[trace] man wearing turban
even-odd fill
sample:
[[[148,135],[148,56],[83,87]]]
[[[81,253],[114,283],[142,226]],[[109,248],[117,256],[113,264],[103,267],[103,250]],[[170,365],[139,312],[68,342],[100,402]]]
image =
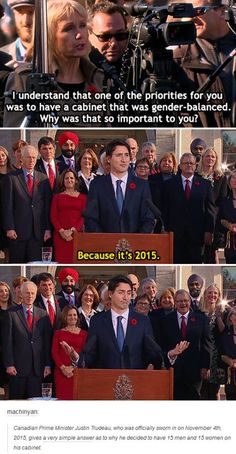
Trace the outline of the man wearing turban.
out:
[[[61,153],[56,160],[56,163],[59,174],[61,174],[64,170],[68,168],[76,171],[77,170],[76,153],[76,147],[77,149],[79,143],[79,139],[77,135],[72,132],[66,131],[59,135],[58,140],[59,145],[61,149]]]
[[[79,291],[76,287],[76,283],[78,282],[79,276],[78,272],[75,269],[66,267],[60,270],[58,274],[58,279],[61,285],[61,290],[56,296],[58,302],[61,310],[67,305],[74,305],[78,307],[78,297]]]

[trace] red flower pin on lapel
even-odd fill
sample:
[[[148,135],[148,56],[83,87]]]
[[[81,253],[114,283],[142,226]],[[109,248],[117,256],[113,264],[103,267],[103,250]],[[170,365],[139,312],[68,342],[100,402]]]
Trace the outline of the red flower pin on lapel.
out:
[[[39,187],[40,183],[40,182],[37,178],[35,181],[36,186]]]
[[[201,183],[199,181],[195,181],[194,184],[195,186],[199,187]]]
[[[133,318],[130,320],[130,322],[132,326],[136,326],[138,322],[137,323],[137,319]]]
[[[196,323],[196,318],[194,317],[190,317],[190,321],[194,323],[195,321]]]
[[[131,190],[135,190],[136,188],[136,184],[133,182],[131,182],[129,186],[129,187]]]

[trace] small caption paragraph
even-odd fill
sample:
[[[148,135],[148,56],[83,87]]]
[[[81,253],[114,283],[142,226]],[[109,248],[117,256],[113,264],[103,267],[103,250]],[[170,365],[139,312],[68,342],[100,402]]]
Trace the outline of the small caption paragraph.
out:
[[[93,442],[113,443],[134,442],[144,443],[153,443],[168,442],[176,446],[176,443],[183,444],[191,442],[213,442],[221,443],[222,449],[227,449],[227,442],[231,441],[231,437],[225,428],[219,425],[215,426],[209,425],[187,425],[183,426],[130,425],[52,425],[26,425],[17,424],[8,426],[9,444],[13,452],[22,451],[40,451],[46,449],[51,450],[50,444],[55,446],[64,445],[66,450],[66,443]]]
[[[60,124],[80,124],[81,126],[91,124],[96,124],[104,126],[128,126],[132,125],[141,126],[147,124],[154,124],[158,126],[172,125],[183,126],[187,124],[197,124],[200,112],[210,113],[220,112],[224,113],[230,111],[228,103],[223,101],[223,94],[214,92],[205,94],[192,91],[191,93],[165,92],[146,93],[144,94],[133,92],[123,93],[125,92],[109,93],[73,92],[72,98],[68,92],[61,93],[59,92],[19,92],[12,91],[12,102],[5,105],[7,112],[24,113],[27,115],[38,115],[41,122],[50,124],[53,126]]]

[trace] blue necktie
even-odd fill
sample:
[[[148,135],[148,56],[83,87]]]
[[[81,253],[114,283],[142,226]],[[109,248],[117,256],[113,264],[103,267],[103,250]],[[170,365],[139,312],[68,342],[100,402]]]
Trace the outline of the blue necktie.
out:
[[[124,342],[124,332],[122,322],[123,317],[122,316],[118,316],[117,319],[117,340],[120,352],[122,351]]]
[[[124,202],[123,194],[121,186],[122,180],[117,180],[116,183],[116,199],[119,212],[121,214],[123,206],[123,200]]]

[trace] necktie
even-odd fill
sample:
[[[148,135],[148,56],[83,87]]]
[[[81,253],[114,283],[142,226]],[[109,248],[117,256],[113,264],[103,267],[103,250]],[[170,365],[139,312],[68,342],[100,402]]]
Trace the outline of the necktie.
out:
[[[194,299],[196,300],[192,300],[192,307],[194,311],[198,310],[199,304],[198,305],[198,300]]]
[[[69,168],[69,169],[73,169],[74,168],[73,163],[74,162],[70,159],[67,160],[67,164]]]
[[[69,294],[68,297],[68,303],[69,305],[73,304],[73,300],[71,296]]]
[[[48,312],[50,321],[52,326],[53,326],[55,315],[55,314],[52,304],[50,300],[47,301],[48,305]]]
[[[27,176],[27,185],[29,194],[32,198],[33,192],[33,178],[31,174],[29,173]]]
[[[116,199],[119,212],[121,214],[123,206],[123,200],[124,202],[123,194],[121,186],[122,180],[117,180],[116,183]]]
[[[186,337],[187,327],[186,323],[186,319],[183,315],[181,318],[181,333],[182,339],[185,339]]]
[[[52,168],[51,164],[49,162],[48,167],[48,176],[51,189],[53,190],[55,179],[55,175]]]
[[[26,317],[28,327],[30,331],[32,331],[33,319],[32,313],[31,309],[27,309],[27,319]]]
[[[122,316],[118,316],[117,319],[117,340],[120,352],[122,351],[124,342],[124,332],[122,322],[123,317]]]
[[[185,181],[185,196],[186,200],[189,200],[191,191],[190,184],[190,182],[187,178]]]

